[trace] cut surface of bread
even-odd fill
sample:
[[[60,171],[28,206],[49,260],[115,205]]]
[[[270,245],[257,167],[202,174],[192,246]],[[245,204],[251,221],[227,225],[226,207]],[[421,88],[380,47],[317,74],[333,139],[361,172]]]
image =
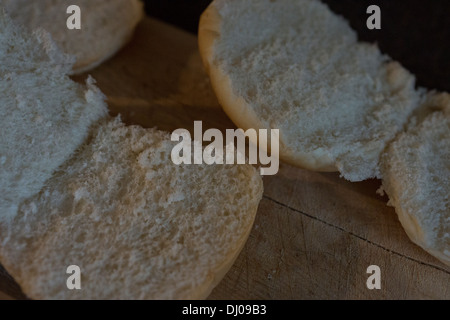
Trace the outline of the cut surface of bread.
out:
[[[87,136],[91,125],[107,114],[107,107],[104,101],[104,96],[94,84],[93,79],[88,79],[86,86],[80,85],[70,80],[65,73],[70,70],[72,61],[60,53],[54,46],[47,34],[41,32],[34,37],[27,37],[23,30],[13,25],[10,19],[0,10],[0,111],[1,115],[0,120],[0,216],[13,215],[18,204],[23,200],[39,191],[45,182],[60,165],[70,157]]]
[[[94,86],[92,78],[85,86],[75,84],[66,75],[71,68],[71,60],[57,50],[47,33],[37,32],[33,37],[14,25],[10,18],[0,10],[0,90],[2,118],[0,122],[0,211],[0,261],[19,284],[28,297],[38,299],[204,299],[230,268],[246,241],[252,226],[263,189],[262,180],[255,168],[249,165],[197,165],[175,166],[170,158],[174,144],[167,133],[133,126],[127,127],[118,119],[109,119],[103,94]],[[69,290],[70,266],[79,266],[81,273],[81,290]]]
[[[414,89],[415,78],[398,63],[383,55],[375,45],[358,42],[356,34],[342,17],[335,14],[324,4],[315,0],[255,0],[243,1],[215,0],[202,15],[199,28],[199,44],[202,57],[218,99],[227,114],[240,128],[280,129],[280,158],[292,164],[316,171],[339,171],[347,180],[358,181],[380,176],[379,167],[380,155],[387,145],[404,126],[420,99],[420,93]]]
[[[391,143],[382,158],[383,187],[390,199],[390,204],[394,206],[401,222],[411,240],[448,265],[450,265],[450,95],[445,93],[440,94],[430,93],[423,105],[429,114],[427,117],[414,119],[406,132],[399,135],[397,139]]]
[[[42,28],[49,32],[62,51],[76,57],[76,62],[73,68],[74,73],[81,73],[95,67],[116,53],[131,37],[136,26],[143,16],[143,3],[139,0],[21,0],[0,0],[0,6],[4,6],[6,10],[16,22],[25,26],[30,30]],[[80,7],[81,13],[81,30],[68,30],[67,25],[67,20],[72,15],[67,13],[67,8],[71,5],[76,5]]]
[[[53,176],[39,194],[21,204],[18,214],[10,224],[0,223],[0,260],[29,297],[37,299],[195,299],[206,298],[212,289],[229,269],[243,246],[251,229],[262,193],[262,180],[256,169],[249,165],[173,165],[170,156],[174,143],[170,141],[170,135],[156,130],[149,130],[134,126],[126,127],[117,119],[105,121],[98,126],[87,144]],[[66,283],[69,276],[65,271],[71,264],[81,268],[81,290],[68,290]]]

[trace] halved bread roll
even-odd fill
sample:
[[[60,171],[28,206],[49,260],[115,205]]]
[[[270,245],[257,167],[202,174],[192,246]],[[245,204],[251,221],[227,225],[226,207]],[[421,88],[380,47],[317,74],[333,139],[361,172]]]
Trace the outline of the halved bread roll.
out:
[[[128,42],[132,35],[136,26],[143,16],[143,3],[139,0],[33,0],[0,0],[0,7],[3,5],[9,14],[17,23],[25,26],[30,30],[42,28],[49,32],[63,52],[76,57],[76,62],[73,67],[73,73],[81,73],[94,68],[112,56]],[[78,5],[81,10],[81,30],[70,30],[66,27],[69,16],[66,9],[71,5]]]
[[[450,93],[430,93],[423,102],[421,113],[413,119],[411,124],[406,132],[400,134],[398,138],[390,144],[382,159],[383,187],[390,199],[390,204],[394,206],[401,222],[411,240],[446,264],[450,266]]]
[[[418,106],[421,94],[414,89],[415,78],[398,63],[391,60],[374,45],[358,42],[356,34],[342,17],[335,14],[324,4],[315,0],[253,0],[245,1],[215,0],[202,15],[199,28],[199,44],[202,57],[218,99],[227,114],[240,128],[280,129],[280,158],[286,162],[312,170],[323,171],[338,171],[352,182],[380,176],[379,167],[380,156],[385,147],[403,128],[414,109]]]
[[[250,232],[263,191],[262,179],[255,168],[249,165],[174,165],[170,153],[175,144],[167,133],[123,124],[117,119],[108,118],[103,96],[90,79],[86,88],[71,81],[66,74],[71,68],[69,61],[56,50],[46,35],[30,39],[24,30],[13,26],[12,22],[0,9],[0,111],[4,116],[0,121],[0,210],[0,262],[21,286],[25,294],[34,299],[196,299],[205,298],[226,273],[244,245]],[[66,272],[73,264],[81,268],[81,290],[69,290],[67,283],[71,275]],[[2,207],[8,204],[5,215]]]
[[[246,241],[251,230],[263,189],[262,180],[254,167],[247,165],[174,165],[169,156],[174,145],[168,134],[155,130],[148,130],[138,127],[125,127],[118,119],[100,124],[88,143],[49,180],[39,194],[22,203],[15,218],[9,223],[0,223],[0,260],[28,296],[35,299],[205,299],[230,268]],[[72,264],[81,268],[81,290],[69,290],[65,284],[69,276],[65,271]]]

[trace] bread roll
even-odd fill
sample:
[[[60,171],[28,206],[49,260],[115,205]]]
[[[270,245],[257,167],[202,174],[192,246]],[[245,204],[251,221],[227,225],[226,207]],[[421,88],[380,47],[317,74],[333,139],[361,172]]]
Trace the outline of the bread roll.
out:
[[[450,93],[430,93],[423,103],[421,113],[412,119],[407,131],[401,134],[387,149],[382,158],[383,187],[390,199],[390,204],[394,206],[401,222],[411,240],[446,264],[450,265],[450,141]]]
[[[167,133],[132,126],[127,128],[117,119],[100,124],[87,144],[50,179],[39,194],[22,203],[14,220],[10,224],[0,222],[0,260],[28,296],[35,299],[205,299],[230,268],[246,241],[252,227],[259,202],[262,197],[262,179],[251,165],[174,165],[169,157],[174,144]],[[69,290],[65,284],[70,275],[65,271],[71,264],[81,267],[82,290]]]
[[[0,0],[0,7],[3,5],[16,23],[24,25],[30,30],[42,28],[48,31],[62,51],[76,57],[76,62],[73,67],[73,73],[81,73],[94,68],[112,56],[124,46],[132,36],[136,26],[143,16],[143,3],[139,0],[21,0]],[[67,14],[67,8],[71,5],[78,5],[81,10],[81,30],[68,30],[67,21],[71,14]]]
[[[305,168],[318,171],[339,171],[347,180],[356,181],[380,177],[379,162],[381,153],[389,142],[400,132],[420,100],[420,93],[415,90],[415,78],[399,64],[380,52],[376,45],[358,42],[356,34],[342,17],[335,14],[324,4],[315,0],[257,0],[241,1],[215,0],[202,15],[199,28],[199,41],[200,51],[215,92],[223,108],[236,125],[244,129],[280,129],[280,158],[286,162]]]
[[[0,210],[0,262],[19,284],[27,296],[34,299],[197,299],[206,298],[232,265],[246,241],[252,227],[263,190],[262,180],[255,168],[249,165],[176,165],[171,161],[172,142],[168,133],[156,130],[124,125],[120,120],[108,118],[103,96],[90,79],[86,87],[74,83],[66,75],[71,68],[70,60],[56,49],[46,34],[40,34],[35,38],[13,25],[12,21],[0,10],[0,106],[3,116],[0,121]],[[81,290],[70,290],[68,268],[75,265],[81,269]]]

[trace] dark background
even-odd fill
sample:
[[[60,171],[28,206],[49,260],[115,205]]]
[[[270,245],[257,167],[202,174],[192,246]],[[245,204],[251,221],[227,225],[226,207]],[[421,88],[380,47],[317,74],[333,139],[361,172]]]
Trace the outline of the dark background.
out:
[[[417,84],[432,89],[436,89],[450,92],[450,0],[323,0],[335,12],[344,16],[358,33],[361,40],[378,43],[382,51],[401,63],[417,77]],[[193,33],[197,32],[200,13],[212,2],[208,0],[145,0],[147,13],[151,16],[179,27]],[[367,30],[366,21],[369,16],[366,12],[368,6],[374,4],[380,6],[382,14],[382,30]]]

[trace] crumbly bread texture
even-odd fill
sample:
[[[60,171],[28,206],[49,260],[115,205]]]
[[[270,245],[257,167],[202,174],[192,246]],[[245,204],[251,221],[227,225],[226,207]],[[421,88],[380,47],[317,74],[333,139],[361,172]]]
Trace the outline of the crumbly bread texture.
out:
[[[13,25],[10,20],[0,8],[0,111],[1,115],[0,120],[0,217],[13,216],[19,203],[39,191],[57,168],[72,155],[75,150],[86,138],[91,125],[107,114],[107,107],[104,101],[104,96],[94,84],[93,79],[88,79],[86,86],[79,85],[69,79],[66,74],[71,67],[72,61],[57,50],[47,34],[43,32],[36,33],[34,37],[26,36],[24,30]]]
[[[19,0],[0,0],[0,7],[3,5],[14,20],[32,30],[40,28],[47,30],[63,52],[76,56],[76,62],[73,68],[74,73],[81,73],[95,67],[116,53],[131,38],[136,26],[143,16],[143,3],[139,0]],[[65,13],[70,5],[78,5],[81,10],[81,30],[69,30],[66,25],[70,14]]]
[[[262,180],[256,169],[249,165],[174,165],[169,157],[174,144],[167,133],[133,126],[126,127],[117,119],[101,123],[87,144],[55,174],[38,195],[24,202],[12,224],[0,224],[1,243],[0,260],[29,296],[36,299],[198,299],[206,297],[231,266],[244,244],[252,226],[263,189]],[[68,290],[66,268],[74,264],[81,268],[82,290]]]
[[[71,68],[71,61],[57,50],[46,33],[39,32],[33,37],[14,25],[4,12],[0,11],[0,105],[3,116],[0,120],[0,261],[31,299],[204,299],[230,268],[249,235],[263,190],[262,179],[251,165],[177,166],[170,160],[174,144],[167,133],[133,126],[127,127],[118,119],[109,119],[103,95],[89,79],[86,87],[74,83],[66,75]],[[67,268],[73,265],[81,267],[81,290],[69,290]]]
[[[425,117],[422,111],[420,116],[413,118],[407,132],[401,133],[397,139],[390,145],[382,158],[383,187],[390,199],[390,204],[394,206],[401,222],[411,240],[442,261],[450,266],[450,110],[450,94],[444,93],[440,94],[430,93],[423,104],[423,109],[428,111],[429,116]]]
[[[347,180],[358,181],[380,176],[379,167],[380,155],[387,145],[404,126],[420,99],[420,93],[414,89],[415,78],[398,63],[381,54],[376,45],[358,42],[356,34],[342,17],[335,14],[324,4],[315,0],[250,0],[246,1],[226,0],[215,0],[202,15],[199,30],[199,44],[201,53],[215,92],[225,111],[238,126],[245,129],[252,128],[280,129],[280,156],[282,160],[308,169],[320,171],[339,171]]]

